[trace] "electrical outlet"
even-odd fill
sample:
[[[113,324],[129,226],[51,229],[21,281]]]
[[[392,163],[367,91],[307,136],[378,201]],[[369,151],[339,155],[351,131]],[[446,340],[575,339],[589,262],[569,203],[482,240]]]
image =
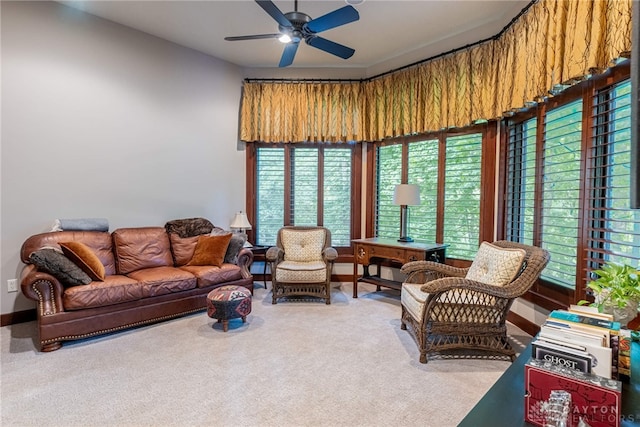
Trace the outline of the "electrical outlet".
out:
[[[18,290],[18,280],[16,279],[8,279],[7,282],[8,292],[17,292]]]

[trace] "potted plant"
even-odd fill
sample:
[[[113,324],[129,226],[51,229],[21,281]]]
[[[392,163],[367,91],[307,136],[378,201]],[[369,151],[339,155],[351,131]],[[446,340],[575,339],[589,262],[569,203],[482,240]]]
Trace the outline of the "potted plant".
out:
[[[615,321],[619,321],[621,325],[625,325],[630,321],[636,317],[640,298],[640,279],[639,275],[640,271],[628,265],[623,265],[611,262],[606,262],[601,269],[593,271],[599,278],[588,283],[587,287],[593,291],[595,301],[591,303],[585,300],[579,302],[580,305],[588,304],[593,307],[597,307],[599,312],[613,314]]]

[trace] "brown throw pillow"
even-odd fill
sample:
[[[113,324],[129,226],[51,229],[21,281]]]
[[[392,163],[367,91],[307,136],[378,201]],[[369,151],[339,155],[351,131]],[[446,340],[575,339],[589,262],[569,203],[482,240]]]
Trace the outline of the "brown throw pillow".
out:
[[[62,249],[64,254],[94,280],[103,281],[105,277],[105,268],[99,259],[91,249],[83,243],[74,241],[70,242],[60,242],[59,244]]]
[[[230,232],[229,234],[217,236],[209,236],[203,235],[199,237],[192,259],[187,265],[196,266],[218,266],[222,265],[232,235]]]

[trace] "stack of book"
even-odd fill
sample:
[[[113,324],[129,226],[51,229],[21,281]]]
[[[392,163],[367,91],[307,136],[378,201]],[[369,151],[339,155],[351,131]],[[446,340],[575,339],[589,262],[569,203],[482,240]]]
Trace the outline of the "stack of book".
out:
[[[611,315],[600,313],[595,308],[591,307],[573,305],[567,310],[553,310],[543,325],[539,333],[532,343],[532,358],[548,362],[585,373],[591,373],[607,379],[618,379],[618,364],[620,329],[620,323],[614,321]]]
[[[615,322],[610,315],[599,313],[595,308],[573,305],[567,310],[556,310],[551,312],[532,343],[532,357],[525,366],[525,420],[539,426],[548,425],[549,417],[549,400],[552,393],[559,390],[568,392],[571,397],[571,409],[569,418],[564,425],[576,426],[583,422],[592,427],[619,426],[622,384],[618,379],[619,371],[618,367],[621,330],[619,322]]]

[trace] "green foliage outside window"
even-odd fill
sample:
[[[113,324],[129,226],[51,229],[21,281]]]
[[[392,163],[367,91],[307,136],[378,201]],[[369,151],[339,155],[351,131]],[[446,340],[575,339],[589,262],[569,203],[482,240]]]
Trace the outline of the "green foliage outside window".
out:
[[[408,184],[419,184],[421,205],[409,207],[409,227],[408,234],[415,239],[428,242],[436,242],[437,191],[438,183],[438,161],[439,143],[437,139],[409,143],[408,150]]]
[[[541,246],[549,251],[551,260],[541,276],[549,281],[568,287],[575,287],[580,202],[582,117],[582,101],[578,100],[548,112],[545,118],[543,191]]]
[[[444,243],[451,244],[447,250],[447,257],[470,260],[474,258],[479,245],[479,232],[481,185],[482,134],[471,134],[447,138],[446,143],[444,222]]]
[[[401,183],[402,159],[402,146],[399,144],[394,145],[382,146],[378,148],[377,164],[376,221],[376,236],[382,238],[398,238],[400,233],[400,207],[393,204],[393,197],[395,186]]]

